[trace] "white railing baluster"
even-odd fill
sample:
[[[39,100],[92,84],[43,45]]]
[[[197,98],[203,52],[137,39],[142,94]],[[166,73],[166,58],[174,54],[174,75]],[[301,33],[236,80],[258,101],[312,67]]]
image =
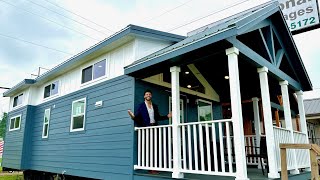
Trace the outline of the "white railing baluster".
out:
[[[138,130],[138,166],[141,166],[141,130]]]
[[[158,160],[157,162],[158,158],[158,152],[157,141],[158,143],[157,130],[159,128],[155,128],[154,131],[154,167],[158,167]]]
[[[142,166],[145,167],[145,148],[146,150],[145,144],[146,146],[145,141],[145,131],[147,130],[143,129],[142,130]]]
[[[172,167],[172,144],[171,139],[172,141],[172,134],[171,136],[172,131],[172,128],[170,127],[168,127],[168,135],[169,141],[168,139],[169,145],[168,144],[169,148],[169,154],[168,158],[169,166],[170,170]]]
[[[162,168],[162,160],[163,162],[162,155],[162,150],[163,152],[162,143],[162,136],[163,136],[162,132],[162,128],[159,128],[159,138],[158,142],[159,152],[159,168]]]
[[[164,144],[163,142],[164,148],[164,159],[163,157],[164,161],[164,168],[165,168],[169,167],[167,165],[167,150],[168,152],[167,147],[167,130],[166,132],[167,128],[164,128],[163,130],[164,136],[163,141],[164,139]]]
[[[232,155],[231,144],[230,139],[231,141],[230,137],[229,122],[226,122],[226,138],[227,144],[228,158],[229,172],[233,172],[232,161]]]
[[[182,142],[183,150],[182,148],[183,154],[182,160],[183,162],[183,167],[181,168],[186,169],[187,169],[186,164],[186,159],[187,161],[186,154],[186,145],[185,130],[185,126],[182,126],[181,130],[182,128]]]
[[[219,122],[219,130],[220,146],[220,150],[221,158],[220,156],[221,160],[221,166],[222,172],[225,172],[225,165],[224,150],[223,137],[222,128],[222,124],[223,123]]]
[[[198,125],[199,131],[200,147],[200,156],[201,166],[200,170],[204,171],[205,170],[204,165],[204,156],[203,141],[203,134],[202,125],[200,124]]]
[[[149,154],[149,148],[150,150],[149,143],[149,138],[150,134],[149,133],[149,129],[146,129],[146,166],[149,167],[149,161],[150,163]]]
[[[209,134],[210,134],[208,126],[208,124],[205,124],[205,128],[206,142],[207,150],[206,148],[207,154],[207,163],[208,171],[212,171],[211,166],[211,154],[210,154],[211,152]]]
[[[193,163],[192,158],[193,160],[192,156],[191,151],[192,153],[191,144],[191,130],[190,125],[187,125],[188,133],[187,131],[188,137],[188,147],[189,161],[189,170],[193,170],[193,168],[192,161]]]
[[[212,135],[213,143],[212,141],[213,145],[212,143],[213,147],[214,163],[214,171],[217,172],[218,172],[218,160],[217,155],[216,138],[215,123],[210,124],[212,125]]]
[[[154,159],[153,160],[154,155],[154,151],[153,147],[154,139],[153,129],[154,128],[150,129],[150,167],[154,167],[153,161]]]
[[[194,151],[195,165],[195,170],[198,170],[198,149],[197,145],[198,143],[197,136],[196,125],[193,125],[193,129],[194,141]]]

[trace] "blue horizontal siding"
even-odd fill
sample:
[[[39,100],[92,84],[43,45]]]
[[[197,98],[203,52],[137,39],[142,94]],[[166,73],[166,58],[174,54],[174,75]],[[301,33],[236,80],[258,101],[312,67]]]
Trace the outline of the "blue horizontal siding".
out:
[[[70,175],[101,179],[113,179],[117,178],[124,179],[132,179],[133,165],[133,123],[127,113],[127,109],[133,109],[134,78],[127,76],[122,76],[103,82],[56,99],[46,102],[35,107],[33,115],[33,121],[30,148],[31,148],[29,169],[34,170],[46,171],[56,173],[60,173],[64,170]],[[85,130],[78,132],[70,132],[72,102],[82,98],[86,98]],[[50,116],[49,135],[47,139],[42,139],[43,120],[44,112],[46,108],[51,108]],[[96,101],[103,101],[103,106],[98,108],[94,107]]]
[[[2,159],[2,166],[7,168],[20,169],[22,168],[22,163],[21,165],[22,160],[23,148],[23,144],[25,129],[27,109],[28,106],[24,106],[9,113],[8,116],[6,128],[6,132],[3,156]],[[11,117],[21,115],[20,129],[12,131],[9,131],[10,121]]]

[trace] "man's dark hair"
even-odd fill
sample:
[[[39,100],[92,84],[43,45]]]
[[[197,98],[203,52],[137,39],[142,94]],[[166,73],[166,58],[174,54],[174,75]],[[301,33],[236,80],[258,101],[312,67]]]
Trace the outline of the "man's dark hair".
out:
[[[148,89],[144,91],[144,95],[148,92],[152,94],[152,91],[149,89]]]

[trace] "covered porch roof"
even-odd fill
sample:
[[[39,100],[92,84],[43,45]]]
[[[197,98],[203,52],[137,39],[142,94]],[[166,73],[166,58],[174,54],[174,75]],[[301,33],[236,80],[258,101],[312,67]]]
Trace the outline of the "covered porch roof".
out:
[[[239,60],[241,83],[242,87],[253,84],[258,84],[259,80],[257,75],[253,77],[252,73],[256,73],[256,68],[265,67],[269,68],[269,74],[277,80],[285,80],[289,82],[289,86],[295,91],[300,90],[307,91],[312,89],[312,85],[291,34],[287,26],[277,2],[269,2],[222,20],[199,30],[200,31],[175,44],[165,48],[148,56],[138,60],[125,68],[125,74],[138,78],[143,78],[160,73],[164,71],[169,71],[170,66],[183,66],[191,63],[195,63],[199,69],[202,69],[201,73],[212,73],[205,76],[216,91],[224,92],[224,89],[216,87],[226,82],[215,77],[223,76],[228,74],[226,49],[234,46],[239,49],[240,53]],[[244,67],[252,66],[251,70],[241,73],[241,66]],[[257,81],[257,83],[248,83],[248,81]],[[277,81],[273,85],[279,85]]]

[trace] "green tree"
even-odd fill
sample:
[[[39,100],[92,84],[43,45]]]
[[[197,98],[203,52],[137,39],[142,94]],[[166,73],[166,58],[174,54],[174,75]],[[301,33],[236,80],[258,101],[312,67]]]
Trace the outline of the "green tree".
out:
[[[6,125],[7,117],[7,113],[4,113],[2,119],[0,123],[0,138],[4,138],[6,133]]]

